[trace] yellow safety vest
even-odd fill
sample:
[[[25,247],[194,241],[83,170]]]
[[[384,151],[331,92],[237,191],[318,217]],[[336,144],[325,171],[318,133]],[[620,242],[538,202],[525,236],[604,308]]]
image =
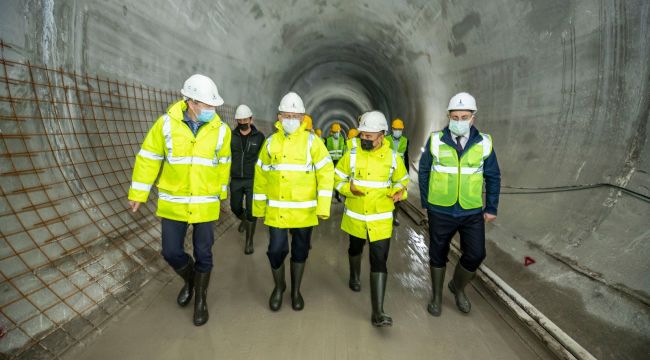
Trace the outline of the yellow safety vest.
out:
[[[158,175],[162,165],[162,171],[156,185],[158,189],[158,205],[156,214],[164,218],[191,223],[209,222],[219,218],[220,208],[220,200],[227,199],[227,187],[229,180],[231,160],[231,152],[230,148],[231,134],[230,128],[216,115],[214,119],[201,127],[195,137],[190,129],[183,121],[183,114],[187,107],[186,101],[180,100],[169,107],[167,113],[158,118],[148,133],[136,158],[131,185],[128,197],[131,201],[146,202],[152,186]]]
[[[388,142],[389,141],[391,149],[395,150],[404,160],[406,150],[407,148],[407,138],[403,136],[401,136],[396,142],[396,140],[392,135],[387,137]]]
[[[304,121],[299,130],[286,136],[280,121],[275,124],[278,131],[267,138],[260,153],[255,169],[253,196],[253,217],[264,217],[266,225],[279,228],[300,228],[318,225],[318,216],[329,218],[333,184],[333,163],[324,144],[317,140],[317,136],[304,130],[305,126]]]
[[[332,136],[328,137],[326,141],[326,145],[332,160],[337,161],[342,157],[345,150],[345,138],[340,134],[338,139],[336,139]]]
[[[483,164],[492,151],[492,140],[490,135],[481,133],[482,138],[481,142],[473,144],[470,148],[466,149],[459,160],[457,150],[442,141],[443,132],[433,132],[430,138],[430,149],[433,159],[429,184],[428,203],[440,206],[452,206],[458,201],[463,209],[475,209],[483,206],[483,200],[482,193],[484,180],[483,175]]]
[[[387,239],[392,235],[394,203],[390,197],[404,188],[403,200],[407,198],[406,186],[410,180],[405,166],[400,156],[390,148],[389,142],[385,139],[379,149],[372,151],[366,151],[357,146],[358,139],[354,137],[351,141],[351,147],[338,163],[335,172],[335,179],[336,189],[346,197],[345,208],[341,225],[341,229],[347,233],[360,238],[372,241]],[[354,181],[355,187],[364,192],[366,196],[356,196],[350,190],[350,181]]]

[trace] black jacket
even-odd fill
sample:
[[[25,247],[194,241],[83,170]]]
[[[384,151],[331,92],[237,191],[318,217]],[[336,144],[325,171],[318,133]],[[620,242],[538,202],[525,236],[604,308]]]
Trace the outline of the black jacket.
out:
[[[255,165],[257,161],[259,152],[264,142],[265,138],[264,134],[257,130],[255,126],[251,125],[252,132],[248,134],[248,140],[244,149],[244,142],[238,128],[232,131],[231,144],[232,159],[231,168],[231,178],[242,178],[251,179],[254,177]]]

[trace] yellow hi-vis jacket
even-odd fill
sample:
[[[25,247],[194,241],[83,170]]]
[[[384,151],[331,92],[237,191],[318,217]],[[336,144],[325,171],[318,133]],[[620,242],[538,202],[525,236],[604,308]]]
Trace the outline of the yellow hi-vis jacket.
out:
[[[305,123],[292,134],[286,135],[279,121],[275,125],[278,131],[267,138],[260,152],[255,170],[253,196],[253,217],[264,217],[266,225],[279,228],[300,228],[318,225],[318,215],[325,219],[329,217],[333,185],[333,164],[325,145],[311,132],[304,131]]]
[[[148,133],[136,158],[133,174],[133,178],[128,197],[131,201],[145,202],[162,166],[162,171],[156,185],[158,189],[158,200],[157,215],[163,218],[191,223],[199,223],[219,219],[220,201],[227,198],[227,187],[230,173],[231,157],[230,143],[231,139],[231,129],[216,116],[208,123],[202,126],[195,137],[190,129],[183,121],[183,114],[187,107],[186,101],[181,100],[170,106],[167,113],[158,118]]]
[[[351,149],[345,153],[335,169],[335,178],[336,190],[346,197],[345,208],[341,225],[341,229],[347,233],[356,237],[373,241],[388,239],[392,234],[394,204],[391,196],[404,188],[403,201],[407,198],[406,187],[409,181],[409,177],[403,161],[400,155],[391,149],[389,142],[385,138],[380,149],[369,151],[361,149],[359,138],[353,138],[351,142]],[[350,190],[350,180],[354,183],[355,187],[364,192],[365,196],[354,195]]]

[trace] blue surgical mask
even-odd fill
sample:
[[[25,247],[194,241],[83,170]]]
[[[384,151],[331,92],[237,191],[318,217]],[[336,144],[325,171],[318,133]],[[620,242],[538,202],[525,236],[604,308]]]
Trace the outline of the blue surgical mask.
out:
[[[465,136],[469,133],[471,125],[471,121],[467,120],[466,121],[450,120],[449,123],[449,128],[451,133],[456,136]]]
[[[215,109],[204,109],[196,116],[196,120],[200,122],[208,122],[212,120],[215,117],[216,113]]]
[[[402,130],[393,130],[392,135],[393,133],[393,137],[397,139],[398,138],[400,138],[402,134]]]

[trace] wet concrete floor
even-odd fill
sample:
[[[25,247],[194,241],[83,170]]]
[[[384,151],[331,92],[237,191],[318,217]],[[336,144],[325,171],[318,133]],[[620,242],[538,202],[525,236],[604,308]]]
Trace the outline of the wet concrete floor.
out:
[[[284,303],[281,311],[273,312],[268,309],[268,297],[274,285],[265,251],[269,240],[266,226],[258,226],[254,255],[243,255],[243,239],[234,225],[221,237],[217,239],[214,247],[215,265],[208,295],[210,321],[202,327],[192,325],[192,306],[182,309],[176,305],[175,298],[182,281],[169,270],[157,275],[128,306],[80,345],[66,354],[67,359],[202,359],[207,358],[294,359],[432,359],[528,359],[549,358],[548,352],[531,338],[527,331],[509,317],[504,309],[478,286],[467,289],[473,304],[472,312],[466,316],[455,310],[452,294],[444,293],[442,317],[434,318],[425,311],[430,291],[425,239],[420,228],[401,215],[402,225],[396,229],[392,242],[388,266],[389,274],[384,310],[394,318],[393,328],[376,329],[370,325],[370,292],[368,282],[369,267],[366,246],[362,268],[362,291],[356,294],[348,289],[347,236],[339,230],[342,204],[333,203],[331,220],[322,222],[314,231],[313,246],[303,280],[302,293],[306,303],[304,311],[298,312],[291,310],[289,292],[285,292]]]

